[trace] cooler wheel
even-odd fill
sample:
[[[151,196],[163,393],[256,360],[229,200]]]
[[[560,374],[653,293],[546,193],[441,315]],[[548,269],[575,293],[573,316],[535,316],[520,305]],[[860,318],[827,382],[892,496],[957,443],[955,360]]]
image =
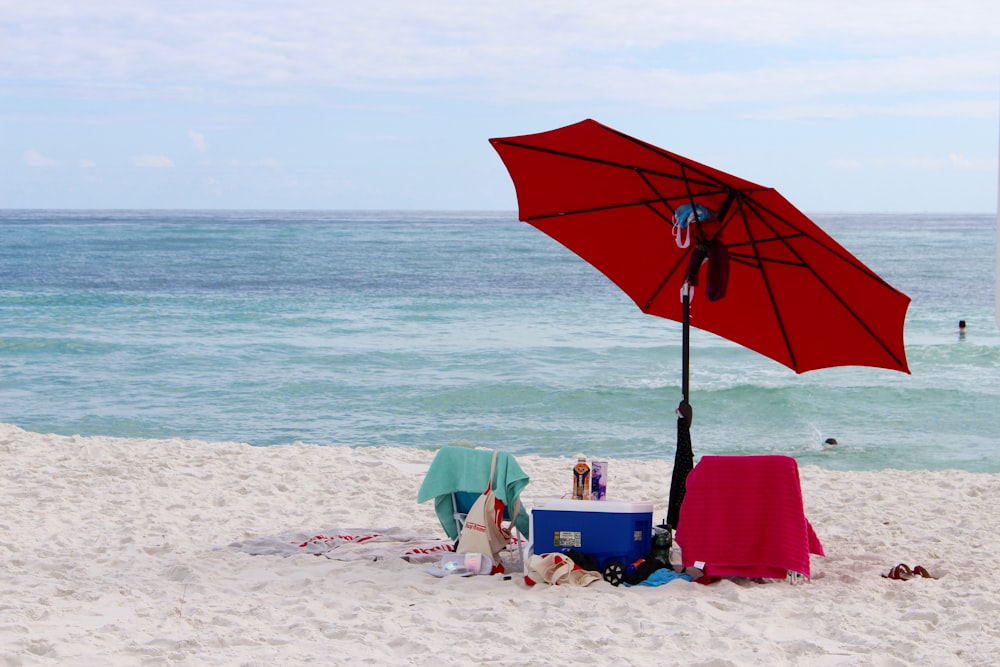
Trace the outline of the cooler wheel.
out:
[[[619,562],[611,562],[604,567],[603,574],[603,579],[614,586],[618,586],[623,583],[625,572],[625,567],[623,563]]]

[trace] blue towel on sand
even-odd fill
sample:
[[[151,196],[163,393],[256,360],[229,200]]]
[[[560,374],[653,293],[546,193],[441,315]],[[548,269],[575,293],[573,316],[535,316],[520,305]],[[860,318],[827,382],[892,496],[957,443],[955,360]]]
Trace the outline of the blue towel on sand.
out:
[[[481,493],[485,491],[493,454],[492,450],[448,446],[440,449],[431,464],[418,492],[417,502],[421,503],[431,499],[435,499],[435,510],[447,535],[454,540],[458,537],[453,517],[451,496],[452,492],[468,492]],[[530,479],[522,470],[512,455],[498,450],[493,485],[494,493],[508,509],[508,514],[513,512],[513,505]],[[528,537],[529,517],[527,509],[522,507],[515,520],[515,526],[522,536]]]
[[[672,569],[665,567],[655,571],[645,580],[634,585],[653,586],[658,586],[678,580],[693,582],[692,576],[677,572]]]

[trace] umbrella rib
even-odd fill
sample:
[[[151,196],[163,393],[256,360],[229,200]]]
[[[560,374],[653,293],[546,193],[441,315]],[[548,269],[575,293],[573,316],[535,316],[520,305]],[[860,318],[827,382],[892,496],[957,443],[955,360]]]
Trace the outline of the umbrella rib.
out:
[[[659,201],[673,211],[668,199],[656,200],[643,199],[630,202],[604,205],[594,207],[533,215],[522,218],[523,221],[528,222],[579,215],[617,210],[624,210],[632,207],[643,206],[649,209],[666,222],[672,224],[672,221],[661,212],[656,210],[653,204]]]
[[[680,255],[678,259],[670,269],[648,299],[642,311],[649,312],[653,304],[677,270],[692,251],[686,248]],[[686,372],[687,356],[687,338],[688,324],[687,317],[685,314],[684,325],[685,372],[683,381],[684,393],[684,400],[687,401],[687,376]],[[697,220],[697,212],[689,184],[686,178],[685,165],[680,164],[681,174],[685,184],[686,194]],[[657,192],[651,183],[640,171],[640,175],[650,188]],[[682,298],[687,313],[687,304],[689,304],[689,298],[686,294]],[[665,202],[663,203],[675,213],[671,206]],[[688,280],[685,276],[685,285]]]
[[[543,220],[555,218],[616,210],[625,209],[632,207],[641,206],[651,207],[651,201],[647,200],[641,200],[632,202],[613,204],[602,206],[551,213],[541,214],[527,217],[523,220],[527,222],[538,220]]]
[[[777,320],[778,326],[785,344],[791,363],[790,367],[797,371],[798,363],[782,318],[770,281],[768,274],[765,269],[766,263],[762,261],[757,245],[753,238],[752,229],[747,219],[745,206],[753,208],[750,197],[740,200],[738,207],[738,213],[741,219],[755,257],[757,261],[757,267],[764,283],[766,292],[770,301]],[[779,236],[770,224],[760,218],[775,236]]]
[[[801,256],[787,241],[781,239],[787,250],[799,260],[801,266],[809,271],[814,277],[841,305],[883,350],[900,366],[905,366],[890,348],[869,326],[827,281],[810,265]],[[794,227],[795,225],[783,217],[772,212],[768,209],[754,201],[748,199],[747,203],[750,208],[758,210],[757,216],[775,235],[779,236],[770,223],[759,211],[765,211],[774,218]],[[857,270],[883,284],[889,286],[880,277],[850,261],[840,253],[834,253],[826,245],[816,243],[821,249],[831,252]],[[779,311],[775,302],[762,264],[761,272],[767,286],[768,293],[777,314],[780,328],[788,346],[789,353],[794,361],[794,354],[789,343]],[[816,242],[811,237],[807,237],[810,241]]]
[[[725,184],[716,177],[712,176],[701,169],[695,164],[691,164],[695,161],[674,154],[659,147],[636,138],[613,128],[601,125],[601,127],[617,136],[649,151],[656,155],[675,163],[683,169],[691,170],[704,178],[718,184],[725,189],[730,189]],[[749,193],[756,191],[753,189],[745,188],[741,188],[741,191]],[[770,189],[757,186],[762,190]]]
[[[729,254],[729,260],[748,266],[759,268],[765,264],[771,264],[796,267],[801,268],[805,266],[802,262],[781,259],[756,256],[741,254]]]
[[[680,181],[685,179],[681,176],[658,170],[641,167],[635,165],[584,155],[577,153],[532,145],[505,139],[495,139],[490,142],[539,153],[543,153],[559,157],[573,159],[630,171],[639,171],[660,177]],[[691,182],[701,186],[713,186],[721,190],[725,190],[725,184],[717,179],[688,166],[706,180],[692,180]],[[651,151],[659,156],[663,157],[678,165],[685,165],[679,159],[664,151]],[[642,142],[636,142],[641,146],[651,149],[649,145]],[[634,138],[628,137],[635,142]]]
[[[648,210],[665,222],[672,225],[673,221],[669,217],[665,216],[662,212],[652,205],[652,202],[646,201],[641,202],[645,205]],[[661,199],[662,203],[674,214],[674,210],[667,201]]]
[[[687,248],[679,255],[678,259],[669,270],[661,282],[654,291],[647,301],[642,311],[648,313],[651,309],[653,304],[659,296],[662,291],[672,278],[675,273],[687,260],[688,256],[691,252],[691,248]]]
[[[645,199],[628,202],[611,204],[601,206],[542,214],[525,217],[524,221],[529,221],[543,220],[555,218],[624,209],[637,206],[644,206],[666,222],[672,225],[672,220],[656,209],[653,205],[657,200],[673,213],[675,209],[670,202],[674,199],[687,199],[686,195],[682,197],[669,198],[662,196],[644,175],[647,170],[634,169],[657,197],[656,200]],[[709,196],[722,193],[723,189],[717,192],[711,191],[702,192],[698,196]]]
[[[856,270],[861,272],[880,284],[894,291],[898,291],[880,276],[852,255],[835,252],[825,245],[819,244],[821,248],[835,255],[852,266]],[[811,237],[803,232],[797,224],[755,200],[750,202],[751,207],[757,210],[762,211],[796,230],[799,236]],[[777,241],[786,238],[795,238],[789,235],[782,236],[775,231],[772,226],[767,225],[775,235]],[[759,218],[764,221],[764,217],[758,213]]]
[[[728,249],[751,245],[755,247],[760,246],[766,243],[777,242],[784,242],[793,239],[807,237],[805,233],[797,232],[799,233],[781,235],[776,233],[774,237],[770,238],[757,239],[749,241],[742,241],[726,245]]]
[[[676,210],[670,203],[657,189],[649,179],[643,170],[636,168],[636,172],[646,185],[668,209],[671,214],[675,214]],[[667,222],[673,225],[673,221],[668,218],[658,211],[647,202],[644,202],[650,210]]]

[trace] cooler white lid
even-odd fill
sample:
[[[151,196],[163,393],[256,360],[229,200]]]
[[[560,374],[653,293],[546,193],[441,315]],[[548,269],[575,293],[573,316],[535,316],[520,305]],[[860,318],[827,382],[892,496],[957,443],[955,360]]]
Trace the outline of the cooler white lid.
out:
[[[532,510],[538,509],[556,511],[591,512],[616,513],[653,513],[653,503],[644,501],[638,502],[621,501],[609,499],[601,500],[580,500],[568,498],[536,498],[531,501]]]

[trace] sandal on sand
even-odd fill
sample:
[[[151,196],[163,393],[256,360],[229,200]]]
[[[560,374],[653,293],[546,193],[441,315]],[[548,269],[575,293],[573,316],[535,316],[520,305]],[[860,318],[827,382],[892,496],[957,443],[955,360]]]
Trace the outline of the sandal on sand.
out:
[[[917,565],[912,570],[913,575],[916,576],[918,575],[924,578],[935,579],[923,566]]]
[[[890,569],[887,573],[881,575],[885,578],[897,580],[907,580],[914,577],[914,572],[905,564],[902,563]]]

